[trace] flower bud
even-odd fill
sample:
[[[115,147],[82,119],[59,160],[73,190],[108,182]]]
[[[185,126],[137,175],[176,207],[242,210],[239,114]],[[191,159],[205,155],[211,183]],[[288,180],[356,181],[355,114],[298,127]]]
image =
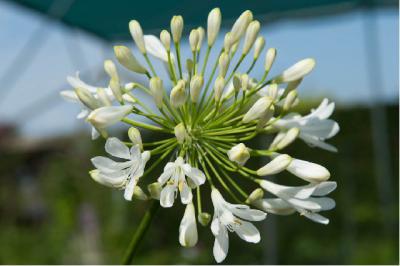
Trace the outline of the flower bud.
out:
[[[255,61],[258,58],[262,51],[265,45],[265,39],[261,36],[259,36],[256,40],[254,46],[254,55],[253,57]]]
[[[296,159],[294,158],[287,168],[286,170],[300,178],[304,180],[312,183],[325,181],[329,179],[330,177],[330,172],[324,167],[320,165],[310,162],[302,160]]]
[[[80,87],[76,88],[75,87],[75,91],[76,95],[81,102],[90,109],[92,110],[97,108],[101,106],[99,103],[99,102],[92,94],[88,89],[84,88],[78,88]]]
[[[190,33],[189,37],[189,41],[192,53],[193,51],[194,53],[197,49],[198,44],[199,40],[199,34],[197,30],[198,29],[193,29]]]
[[[90,113],[87,120],[91,123],[97,128],[102,129],[114,124],[118,122],[132,111],[132,106],[128,105],[125,105],[121,106],[111,106],[101,107],[96,109]]]
[[[110,77],[111,78],[115,78],[113,79],[119,80],[119,78],[115,64],[110,60],[105,60],[104,63],[104,68],[106,72]]]
[[[289,92],[284,101],[283,108],[284,111],[288,111],[294,104],[297,98],[297,91],[295,90],[293,90]]]
[[[189,137],[187,133],[186,129],[183,123],[179,123],[179,124],[175,126],[174,131],[175,135],[177,139],[178,143],[182,144]]]
[[[225,84],[225,80],[224,79],[222,76],[220,76],[215,80],[214,85],[214,98],[216,102],[219,102],[221,98]]]
[[[237,73],[235,73],[233,79],[233,84],[235,92],[238,93],[242,87],[242,83],[241,76]]]
[[[231,58],[234,54],[235,54],[238,48],[239,44],[238,42],[233,44],[232,45],[230,51]]]
[[[220,55],[218,64],[219,68],[219,76],[221,77],[225,77],[226,74],[229,67],[229,57],[228,53],[224,52]]]
[[[294,142],[294,141],[298,136],[300,132],[301,131],[297,128],[295,127],[288,130],[285,135],[282,139],[276,146],[277,149],[279,150],[283,149],[289,145]]]
[[[311,58],[307,58],[300,61],[296,63],[284,71],[283,71],[281,75],[280,75],[273,79],[278,83],[284,83],[294,81],[302,78],[311,72],[315,66],[315,60]]]
[[[164,92],[163,81],[158,77],[152,77],[150,80],[149,85],[151,93],[158,108],[161,108],[163,103],[163,96]]]
[[[182,16],[173,16],[172,20],[171,21],[171,31],[174,43],[179,43],[179,42],[181,38],[184,24]]]
[[[211,215],[209,213],[203,212],[198,214],[198,219],[199,223],[203,226],[207,226],[209,223],[211,219]]]
[[[131,35],[134,40],[136,44],[136,45],[142,54],[146,54],[146,50],[145,45],[142,28],[141,27],[138,21],[134,20],[131,20],[129,23],[129,28]]]
[[[197,102],[203,85],[204,81],[203,77],[200,75],[195,75],[191,78],[190,85],[190,94],[192,102],[196,103]]]
[[[264,193],[263,189],[259,188],[255,189],[248,197],[249,198],[247,198],[245,203],[250,204],[251,204],[256,201],[262,199],[264,197]]]
[[[143,145],[141,136],[140,132],[137,128],[133,127],[130,127],[128,131],[128,136],[133,145],[139,145],[140,149],[143,150]]]
[[[171,38],[170,33],[166,30],[162,30],[160,34],[160,40],[164,46],[167,51],[170,51],[170,46]]]
[[[114,46],[114,52],[119,63],[125,67],[126,68],[134,72],[143,74],[147,73],[147,71],[137,60],[132,53],[128,47],[124,46]]]
[[[162,185],[158,182],[156,182],[149,184],[147,187],[148,190],[151,198],[158,200],[160,199],[160,194],[162,189]]]
[[[274,62],[276,55],[276,49],[274,48],[269,48],[266,53],[265,61],[264,68],[265,66],[265,71],[267,72],[271,69],[272,65]]]
[[[250,157],[250,153],[248,149],[243,143],[239,143],[230,149],[227,153],[227,154],[230,160],[237,163],[238,164],[243,166],[247,161]]]
[[[235,22],[231,30],[231,33],[232,43],[235,43],[239,41],[239,40],[245,32],[249,24],[253,19],[253,16],[251,11],[247,10],[245,10]]]
[[[144,200],[142,201],[148,200],[148,197],[144,192],[139,186],[135,186],[134,188],[133,197],[139,200]]]
[[[243,118],[242,122],[247,123],[256,119],[260,118],[262,115],[264,113],[269,109],[272,103],[271,97],[265,96],[257,100],[253,105],[247,112]]]
[[[228,34],[227,32],[224,38],[224,51],[227,53],[229,53],[230,50],[232,45],[231,34],[229,31]]]
[[[170,97],[170,101],[173,106],[177,108],[182,106],[185,102],[186,101],[185,82],[184,80],[179,80],[177,84],[171,91]]]
[[[246,31],[246,33],[243,46],[242,54],[245,55],[249,52],[255,41],[259,32],[260,28],[260,23],[257,21],[252,21],[249,25]]]
[[[112,104],[104,88],[97,88],[96,92],[98,97],[98,99],[104,107],[105,106],[111,106]]]
[[[207,28],[208,46],[210,46],[210,47],[214,44],[219,32],[221,23],[221,13],[219,8],[215,8],[208,14]]]
[[[273,175],[281,172],[286,169],[289,165],[291,163],[292,159],[289,155],[285,154],[281,154],[276,157],[264,166],[257,170],[257,175],[262,176]]]
[[[121,103],[123,102],[123,98],[122,97],[123,93],[120,86],[119,79],[117,78],[111,78],[109,84],[109,86],[113,94],[117,100],[117,101]]]
[[[242,74],[241,77],[241,86],[243,90],[243,91],[247,91],[248,90],[249,82],[249,76],[246,74]]]
[[[275,111],[275,109],[273,105],[271,105],[260,117],[257,125],[257,129],[260,129],[265,126],[268,122],[273,116]]]
[[[203,27],[198,27],[197,30],[199,34],[199,39],[197,47],[197,51],[199,51],[201,48],[202,43],[204,38],[205,32]]]
[[[179,227],[179,240],[180,244],[184,247],[191,247],[195,246],[198,240],[198,235],[196,223],[194,204],[191,201],[190,203],[186,205],[185,211]]]

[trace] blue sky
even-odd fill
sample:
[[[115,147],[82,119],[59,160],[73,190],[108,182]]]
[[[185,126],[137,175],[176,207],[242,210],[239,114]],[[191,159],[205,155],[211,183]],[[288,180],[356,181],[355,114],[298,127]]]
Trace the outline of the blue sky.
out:
[[[368,104],[373,101],[398,102],[398,57],[398,10],[381,10],[376,13],[379,33],[379,53],[383,83],[379,88],[371,88],[379,91],[378,97],[372,97],[366,66],[370,62],[365,49],[364,23],[371,18],[370,13],[358,11],[339,15],[303,20],[289,20],[262,25],[262,34],[266,39],[267,47],[275,47],[278,51],[278,56],[273,73],[278,73],[298,60],[308,57],[315,57],[318,66],[303,83],[299,92],[302,98],[318,98],[326,96],[342,105]],[[64,102],[57,97],[53,99],[53,105],[33,118],[24,119],[25,115],[20,113],[21,110],[53,92],[68,88],[64,77],[72,74],[77,70],[93,69],[82,78],[92,82],[102,66],[102,61],[106,55],[111,58],[112,44],[106,47],[94,37],[75,29],[71,29],[55,22],[45,24],[44,29],[48,35],[46,43],[35,55],[35,62],[21,77],[14,88],[1,87],[1,90],[11,90],[0,104],[0,122],[9,121],[18,123],[22,132],[31,136],[44,136],[69,133],[75,130],[88,127],[74,118],[79,110],[76,106]],[[3,61],[0,65],[0,77],[32,33],[41,25],[43,18],[39,15],[6,2],[0,2],[0,57]],[[71,48],[77,56],[71,62],[67,47]],[[262,61],[257,65],[262,69]],[[103,83],[93,83],[99,85]]]

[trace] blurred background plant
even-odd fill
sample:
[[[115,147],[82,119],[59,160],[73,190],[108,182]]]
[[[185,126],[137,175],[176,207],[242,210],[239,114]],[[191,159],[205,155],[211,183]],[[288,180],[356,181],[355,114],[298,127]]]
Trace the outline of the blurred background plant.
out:
[[[112,44],[123,43],[133,47],[127,26],[130,19],[139,19],[146,33],[159,34],[161,25],[167,28],[172,15],[183,14],[189,26],[204,25],[209,10],[218,5],[224,15],[223,26],[229,26],[234,18],[246,9],[251,9],[264,26],[261,33],[266,39],[266,46],[278,48],[277,71],[284,69],[292,62],[310,56],[316,58],[317,67],[313,74],[303,82],[299,91],[306,100],[297,108],[300,113],[317,106],[324,94],[337,103],[337,109],[332,117],[341,125],[341,132],[330,142],[339,149],[339,155],[307,148],[298,140],[288,152],[326,166],[339,186],[332,196],[337,202],[337,207],[327,215],[331,222],[328,226],[318,225],[300,217],[269,216],[261,226],[262,240],[259,245],[249,245],[232,236],[228,264],[399,264],[398,219],[399,164],[398,61],[398,20],[397,1],[330,0],[326,1],[219,1],[215,2],[171,1],[152,1],[137,3],[131,1],[35,0],[0,1],[0,56],[2,60],[0,67],[0,200],[0,264],[85,264],[119,263],[134,231],[146,208],[146,203],[124,201],[119,192],[105,188],[92,181],[86,172],[91,169],[90,158],[103,153],[104,140],[90,141],[89,127],[79,121],[72,122],[71,116],[78,113],[76,106],[65,104],[58,96],[60,89],[66,89],[65,76],[80,70],[83,79],[99,85],[106,79],[101,67],[103,59],[112,58]],[[141,247],[135,262],[143,264],[195,264],[212,263],[212,236],[208,228],[199,227],[199,243],[195,248],[185,249],[178,244],[178,225],[184,208],[179,205],[170,210],[160,210]],[[145,82],[140,77],[125,72],[125,81]],[[153,139],[154,135],[146,134],[144,138]],[[184,52],[190,53],[189,47],[183,47]],[[115,128],[114,134],[119,137],[119,129]],[[260,144],[267,140],[256,139]],[[291,180],[289,175],[282,177]]]

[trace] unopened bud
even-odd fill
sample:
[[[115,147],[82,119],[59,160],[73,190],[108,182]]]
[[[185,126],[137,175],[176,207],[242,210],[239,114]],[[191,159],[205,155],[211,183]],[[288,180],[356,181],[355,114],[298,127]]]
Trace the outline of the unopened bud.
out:
[[[297,91],[295,90],[293,90],[289,92],[284,101],[283,108],[283,110],[288,111],[294,104],[297,98]]]
[[[128,105],[125,105],[121,106],[111,106],[101,107],[94,110],[90,113],[87,119],[90,123],[91,123],[97,128],[102,129],[106,127],[110,126],[118,122],[132,111],[132,106]]]
[[[211,220],[211,216],[210,214],[205,212],[202,212],[198,214],[198,219],[199,223],[203,226],[207,226]]]
[[[262,199],[264,197],[264,193],[263,189],[259,188],[256,189],[252,192],[251,193],[246,200],[246,202],[244,203],[251,204],[256,201]]]
[[[248,148],[242,143],[239,143],[231,148],[227,153],[229,160],[235,162],[240,165],[244,165],[250,157],[250,153]]]
[[[221,77],[225,77],[226,74],[229,66],[229,61],[230,61],[228,53],[224,52],[220,55],[218,64],[219,68],[219,76]]]
[[[236,93],[239,92],[242,87],[242,83],[241,76],[237,73],[235,73],[233,79],[233,83],[234,89]]]
[[[192,102],[196,103],[197,102],[203,85],[204,81],[203,77],[200,75],[195,75],[191,78],[190,85],[190,94]]]
[[[122,97],[123,93],[121,89],[120,83],[118,78],[113,77],[113,78],[110,79],[109,86],[113,94],[117,100],[117,101],[121,103],[123,102]]]
[[[247,91],[249,87],[249,76],[246,74],[242,74],[241,77],[241,86],[243,90],[243,91]]]
[[[186,99],[185,85],[185,81],[183,80],[179,80],[176,86],[171,90],[170,99],[171,104],[175,107],[180,107],[185,103]]]
[[[311,58],[307,58],[300,61],[296,63],[284,71],[283,71],[281,75],[280,75],[273,79],[278,83],[284,83],[294,81],[302,78],[311,72],[315,66],[315,60]]]
[[[147,73],[147,71],[137,60],[132,53],[128,47],[124,46],[114,46],[114,52],[119,63],[125,67],[126,68],[134,72],[143,74]]]
[[[192,59],[187,59],[186,62],[186,69],[188,73],[191,73],[193,69],[194,66],[193,61]]]
[[[133,145],[139,145],[140,149],[143,150],[143,145],[141,136],[140,132],[137,128],[133,127],[130,127],[128,131],[128,136]]]
[[[260,117],[258,121],[257,128],[258,129],[260,129],[265,126],[272,117],[273,117],[275,109],[273,105],[271,105]]]
[[[104,63],[104,69],[106,72],[110,77],[111,78],[115,78],[113,79],[119,80],[119,78],[115,64],[110,60],[105,60]]]
[[[99,101],[95,98],[89,90],[85,88],[81,88],[77,87],[79,88],[75,88],[75,92],[79,100],[86,106],[90,109],[92,110],[97,108],[100,107]]]
[[[197,49],[198,44],[199,40],[199,34],[197,30],[198,29],[193,29],[190,33],[189,37],[189,41],[192,53],[193,51],[194,53]]]
[[[228,53],[229,53],[230,50],[232,45],[231,34],[229,31],[228,34],[227,32],[224,38],[224,51]]]
[[[98,99],[102,104],[104,106],[111,106],[112,104],[104,88],[97,88],[96,92],[98,97]]]
[[[269,48],[266,53],[265,62],[264,67],[266,72],[268,72],[271,68],[275,60],[276,54],[276,49],[274,48]]]
[[[257,21],[252,21],[249,25],[246,31],[246,33],[243,46],[242,54],[246,55],[250,50],[254,43],[256,39],[260,29],[260,23]]]
[[[129,28],[131,35],[134,40],[136,44],[136,45],[142,54],[146,54],[146,50],[145,45],[142,28],[141,27],[138,21],[134,20],[131,20],[129,23]]]
[[[297,128],[292,128],[290,129],[289,129],[281,140],[276,144],[275,149],[279,150],[283,149],[295,141],[295,140],[298,136],[300,132],[301,131]]]
[[[171,21],[171,31],[174,43],[179,43],[179,42],[181,38],[184,24],[182,16],[173,16],[172,20]]]
[[[285,154],[281,154],[276,157],[264,166],[257,170],[257,175],[261,176],[272,175],[279,173],[286,169],[289,165],[291,163],[292,159],[289,155]]]
[[[209,13],[207,23],[207,28],[208,46],[212,47],[211,46],[214,44],[219,32],[220,27],[221,23],[221,13],[219,8],[215,8]]]
[[[163,45],[167,51],[170,51],[170,46],[171,38],[170,33],[166,30],[162,30],[160,34],[160,40]]]
[[[176,127],[175,125],[174,132],[177,139],[178,143],[182,144],[187,138],[188,140],[188,135],[185,127],[183,123],[179,123]]]
[[[197,47],[197,50],[198,52],[201,48],[202,43],[204,38],[205,32],[204,28],[202,27],[198,27],[197,30],[199,34],[199,39]]]
[[[220,76],[215,80],[214,85],[214,98],[216,102],[219,102],[221,98],[225,84],[225,81],[223,77],[221,76]]]
[[[272,103],[271,97],[265,96],[257,100],[253,105],[247,112],[243,118],[242,121],[245,123],[247,123],[259,118],[269,109]]]
[[[232,43],[235,43],[239,41],[239,40],[245,32],[249,24],[253,19],[253,16],[251,11],[247,10],[243,12],[238,19],[237,19],[232,27],[231,32]]]
[[[133,197],[139,200],[148,200],[148,197],[144,192],[139,186],[135,186],[134,188]]]
[[[239,44],[239,42],[232,44],[230,51],[231,57],[235,54],[238,48]]]
[[[160,194],[162,189],[162,185],[158,182],[156,182],[149,184],[147,187],[148,190],[151,198],[158,200],[160,199]]]
[[[258,58],[262,51],[265,45],[265,39],[261,36],[259,36],[256,40],[254,46],[254,57],[253,55],[254,60]]]
[[[151,93],[156,104],[158,108],[161,108],[163,103],[163,96],[164,92],[163,81],[158,77],[152,77],[150,80],[149,85]]]

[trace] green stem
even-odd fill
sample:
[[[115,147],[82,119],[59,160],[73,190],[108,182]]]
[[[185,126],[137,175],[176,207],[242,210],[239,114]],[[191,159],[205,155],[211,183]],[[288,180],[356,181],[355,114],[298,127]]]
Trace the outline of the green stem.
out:
[[[153,200],[149,208],[144,215],[139,225],[139,226],[134,234],[123,259],[122,264],[125,265],[131,264],[133,258],[139,246],[139,244],[142,240],[149,227],[151,222],[154,217],[156,212],[160,206],[158,201],[154,200]]]

